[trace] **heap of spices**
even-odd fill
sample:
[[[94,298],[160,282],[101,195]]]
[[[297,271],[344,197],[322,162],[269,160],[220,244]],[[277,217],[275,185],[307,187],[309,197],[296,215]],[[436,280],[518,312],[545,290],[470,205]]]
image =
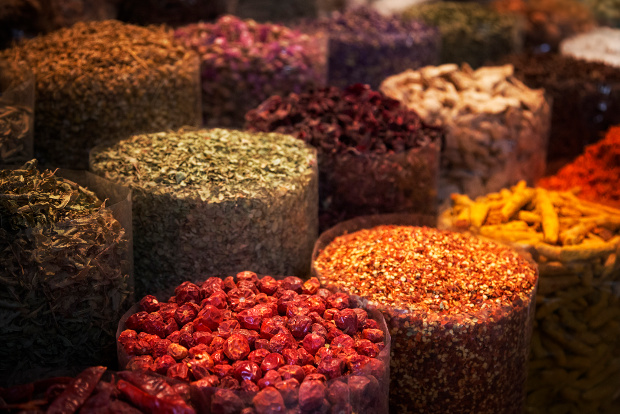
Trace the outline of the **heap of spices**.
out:
[[[114,361],[114,335],[117,322],[132,300],[132,282],[130,272],[130,245],[126,232],[112,210],[128,213],[131,209],[127,189],[124,201],[108,208],[93,192],[49,170],[39,172],[34,159],[17,170],[0,170],[0,316],[0,344],[2,383],[9,383],[24,379],[27,371],[36,368],[67,368],[91,364],[101,361]]]
[[[302,94],[291,94],[284,98],[277,96],[271,97],[246,115],[246,129],[258,131],[272,131],[294,135],[317,148],[319,160],[320,228],[326,229],[338,222],[355,216],[376,213],[387,213],[403,211],[436,214],[436,199],[440,144],[442,133],[441,129],[426,126],[415,112],[410,111],[398,102],[359,83],[342,90],[334,87],[320,89]]]
[[[326,53],[322,44],[315,39],[278,24],[258,23],[252,20],[243,20],[227,14],[213,23],[202,22],[179,28],[175,31],[175,37],[187,47],[197,51],[201,59],[202,105],[203,124],[207,126],[242,126],[244,113],[272,95],[285,95],[292,92],[299,92],[325,84],[325,59]]]
[[[555,190],[570,190],[575,189],[579,198],[613,206],[620,207],[620,188],[618,188],[618,180],[620,176],[620,126],[610,128],[604,139],[594,144],[587,146],[584,153],[570,163],[561,168],[556,174],[550,177],[546,177],[538,181],[538,185],[545,188]]]
[[[519,54],[506,57],[505,62],[513,65],[515,69],[515,76],[531,88],[543,88],[553,101],[550,136],[547,155],[548,163],[559,162],[563,164],[582,153],[585,145],[598,141],[605,130],[614,125],[620,124],[620,69],[602,63],[585,61],[556,54]]]
[[[385,16],[367,6],[344,12],[335,12],[330,16],[303,24],[300,29],[315,36],[322,36],[328,38],[328,85],[343,88],[356,83],[368,84],[376,89],[384,78],[410,68],[416,68],[439,63],[440,35],[437,29],[415,20],[405,20],[396,15]]]
[[[617,411],[620,379],[620,261],[618,257],[620,246],[620,210],[577,199],[573,193],[549,191],[542,188],[529,188],[522,182],[515,187],[472,200],[462,195],[453,195],[453,206],[441,216],[441,225],[453,229],[470,232],[501,242],[529,250],[538,264],[540,275],[536,300],[537,306],[532,337],[527,386],[527,410],[533,413],[612,413]]]
[[[220,129],[206,130],[181,129],[181,130],[133,136],[112,146],[95,148],[91,154],[91,171],[110,180],[133,188],[134,248],[136,275],[136,291],[139,295],[173,287],[196,274],[223,275],[238,272],[250,266],[262,272],[280,275],[308,273],[311,253],[318,229],[318,180],[316,152],[301,141],[287,135],[246,132]]]
[[[3,400],[3,413],[43,413],[56,414],[77,413],[86,414],[103,413],[164,413],[193,414],[197,412],[190,406],[190,392],[189,385],[148,373],[137,373],[125,371],[114,373],[106,372],[108,368],[101,366],[93,366],[85,369],[74,377],[53,377],[0,390],[0,396]]]
[[[18,62],[0,62],[0,165],[16,164],[20,165],[31,159],[33,155],[34,99],[34,78],[31,70],[26,64]]]
[[[71,27],[24,41],[0,53],[0,60],[24,60],[32,67],[35,77],[35,154],[43,164],[73,168],[86,168],[88,164],[88,150],[103,141],[125,137],[133,133],[157,131],[189,125],[200,125],[199,61],[197,56],[174,42],[171,31],[163,27],[140,27],[109,20],[99,22],[77,23]]]
[[[440,190],[439,197],[440,202],[446,199],[454,192],[477,196],[512,185],[522,179],[533,183],[544,174],[546,166],[546,154],[549,132],[551,111],[543,90],[534,90],[527,87],[514,76],[512,66],[482,67],[474,71],[467,65],[446,64],[438,67],[429,66],[416,71],[410,70],[386,79],[381,86],[382,92],[418,113],[427,124],[444,127],[446,134],[445,144],[442,150],[439,186]]]
[[[606,27],[602,27],[565,39],[560,46],[560,50],[563,55],[568,55],[582,60],[600,62],[608,64],[616,67],[620,67],[620,29],[614,29]]]
[[[156,372],[169,378],[190,383],[196,407],[204,413],[237,412],[278,413],[291,412],[318,413],[388,413],[388,400],[390,337],[381,313],[366,311],[358,306],[358,299],[343,293],[334,293],[321,287],[317,278],[305,281],[292,275],[277,280],[270,276],[259,277],[253,272],[245,271],[223,279],[211,277],[196,284],[187,281],[177,287],[173,296],[166,303],[149,294],[142,298],[135,313],[130,312],[120,321],[118,339],[120,364],[135,372]]]
[[[540,52],[558,51],[560,41],[569,36],[591,30],[595,24],[594,18],[590,10],[578,0],[495,0],[492,4],[493,8],[502,13],[515,13],[522,16],[526,21],[524,46],[533,51]]]
[[[520,51],[522,46],[522,23],[513,15],[499,13],[486,6],[471,2],[462,3],[452,2],[431,2],[412,6],[403,12],[403,17],[410,19],[418,19],[432,26],[437,26],[441,34],[441,63],[467,63],[474,67],[478,67],[490,61],[494,61],[508,53]]]
[[[392,412],[458,413],[522,413],[527,359],[531,331],[537,273],[536,268],[513,250],[495,243],[451,232],[424,227],[397,225],[382,225],[358,230],[349,222],[335,228],[326,239],[320,239],[315,250],[313,269],[323,284],[360,296],[368,301],[369,308],[376,308],[383,312],[392,338],[390,406]]]

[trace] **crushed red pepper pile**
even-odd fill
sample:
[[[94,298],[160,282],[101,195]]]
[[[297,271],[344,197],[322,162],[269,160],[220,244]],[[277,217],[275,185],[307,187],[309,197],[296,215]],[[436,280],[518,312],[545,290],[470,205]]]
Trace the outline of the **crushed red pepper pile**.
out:
[[[423,227],[384,225],[336,237],[317,256],[313,264],[322,284],[360,296],[383,312],[392,338],[390,412],[454,413],[459,412],[492,413],[518,413],[522,412],[529,339],[532,327],[533,301],[537,277],[537,270],[515,251],[495,243],[452,232]]]
[[[587,146],[584,153],[578,157],[572,162],[566,165],[554,176],[542,178],[537,185],[548,189],[559,190],[566,190],[579,189],[577,196],[583,199],[597,202],[615,207],[620,207],[620,187],[618,183],[620,176],[620,126],[610,127],[604,138],[598,142]]]
[[[193,394],[198,396],[194,404],[219,413],[221,407],[253,408],[260,413],[267,406],[277,413],[296,406],[304,411],[338,410],[373,413],[382,411],[381,404],[387,405],[387,394],[381,399],[383,385],[388,382],[386,366],[380,355],[386,339],[377,321],[373,319],[346,294],[322,289],[317,278],[304,281],[291,275],[279,281],[268,275],[259,279],[254,272],[243,272],[225,279],[211,277],[199,286],[190,282],[182,283],[167,302],[160,302],[151,294],[140,300],[140,311],[129,316],[118,339],[120,349],[126,355],[128,371],[155,372],[191,385]]]

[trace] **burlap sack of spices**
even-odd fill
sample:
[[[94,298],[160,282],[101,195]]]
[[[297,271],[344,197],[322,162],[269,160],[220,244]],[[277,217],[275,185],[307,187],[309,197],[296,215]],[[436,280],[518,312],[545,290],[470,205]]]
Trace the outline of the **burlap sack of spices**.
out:
[[[46,372],[71,369],[85,365],[114,364],[114,331],[118,320],[133,301],[131,196],[128,188],[110,182],[86,172],[66,170],[38,172],[34,160],[15,170],[0,170],[0,210],[3,218],[0,231],[0,352],[3,356],[0,361],[1,385],[25,382],[44,377]]]

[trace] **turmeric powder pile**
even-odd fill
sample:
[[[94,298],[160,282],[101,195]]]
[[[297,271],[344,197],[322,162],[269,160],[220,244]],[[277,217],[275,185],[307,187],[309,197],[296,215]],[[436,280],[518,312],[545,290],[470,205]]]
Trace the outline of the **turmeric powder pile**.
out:
[[[571,163],[563,167],[556,175],[542,179],[537,183],[541,187],[554,190],[574,190],[579,198],[586,200],[594,201],[616,207],[620,207],[620,186],[618,186],[618,180],[620,176],[620,126],[616,126],[609,129],[604,139],[594,144],[587,146],[585,152]]]

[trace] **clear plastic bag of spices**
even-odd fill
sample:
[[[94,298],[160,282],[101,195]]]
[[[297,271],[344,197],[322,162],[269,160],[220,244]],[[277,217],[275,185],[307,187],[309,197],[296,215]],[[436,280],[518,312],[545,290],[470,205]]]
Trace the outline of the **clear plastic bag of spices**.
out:
[[[299,278],[262,276],[247,271],[226,278],[206,277],[179,285],[171,297],[166,293],[145,296],[120,319],[117,332],[119,367],[133,371],[156,372],[169,378],[181,380],[190,385],[193,406],[201,413],[222,412],[223,407],[238,412],[244,409],[260,412],[283,412],[287,410],[300,410],[304,412],[325,412],[388,413],[391,338],[382,314],[376,310],[363,310],[365,302],[360,298],[320,288],[317,279],[303,280]],[[291,314],[298,303],[294,298],[297,292],[311,298],[313,305],[325,309],[321,314],[317,309],[307,315]],[[337,328],[339,311],[344,315],[356,315],[357,330],[355,334]],[[276,350],[280,335],[292,335],[297,339],[293,347]],[[305,318],[314,322],[302,340],[298,327],[292,326]],[[173,324],[177,331],[155,333],[158,320],[166,319],[166,329]],[[272,313],[250,318],[253,310],[272,308]],[[246,305],[237,301],[239,293],[245,290]],[[173,321],[165,318],[174,314]],[[286,325],[277,327],[282,320]]]
[[[0,328],[0,353],[4,356],[0,362],[0,385],[10,385],[34,380],[54,372],[71,372],[74,368],[100,364],[115,364],[114,331],[118,320],[133,302],[133,281],[131,191],[126,187],[115,184],[87,172],[61,169],[33,176],[28,163],[19,169],[1,171],[3,184],[15,176],[34,184],[25,184],[26,191],[16,190],[0,195],[0,208],[4,224],[0,231],[0,251],[12,253],[0,255],[0,300],[3,304],[3,324]],[[39,212],[29,221],[27,210],[23,208],[16,212],[13,203],[19,203],[20,195],[36,199]],[[48,175],[61,178],[61,184],[53,184]]]
[[[536,299],[536,308],[528,368],[526,409],[528,413],[616,413],[620,404],[620,261],[617,257],[620,253],[620,210],[579,199],[573,193],[550,191],[540,188],[529,188],[521,185],[469,201],[459,196],[453,196],[453,205],[441,215],[442,227],[481,234],[488,238],[529,250],[539,267],[540,276]],[[506,203],[521,197],[530,198],[521,208],[509,210]],[[474,220],[475,213],[485,206],[490,207],[483,221]],[[507,220],[500,220],[501,211]]]
[[[312,274],[328,287],[359,295],[383,313],[392,337],[390,407],[393,412],[417,411],[434,412],[520,413],[523,408],[527,357],[531,332],[537,274],[536,267],[526,256],[500,245],[450,232],[442,232],[434,229],[436,221],[433,216],[396,214],[361,217],[344,222],[323,233],[315,245]],[[501,296],[496,296],[495,285],[500,285]],[[477,264],[476,254],[483,256]],[[483,296],[486,288],[490,297]],[[484,287],[486,282],[494,288]]]
[[[19,165],[33,158],[34,104],[34,76],[31,69],[25,62],[15,61],[1,61],[0,66],[0,166]]]

